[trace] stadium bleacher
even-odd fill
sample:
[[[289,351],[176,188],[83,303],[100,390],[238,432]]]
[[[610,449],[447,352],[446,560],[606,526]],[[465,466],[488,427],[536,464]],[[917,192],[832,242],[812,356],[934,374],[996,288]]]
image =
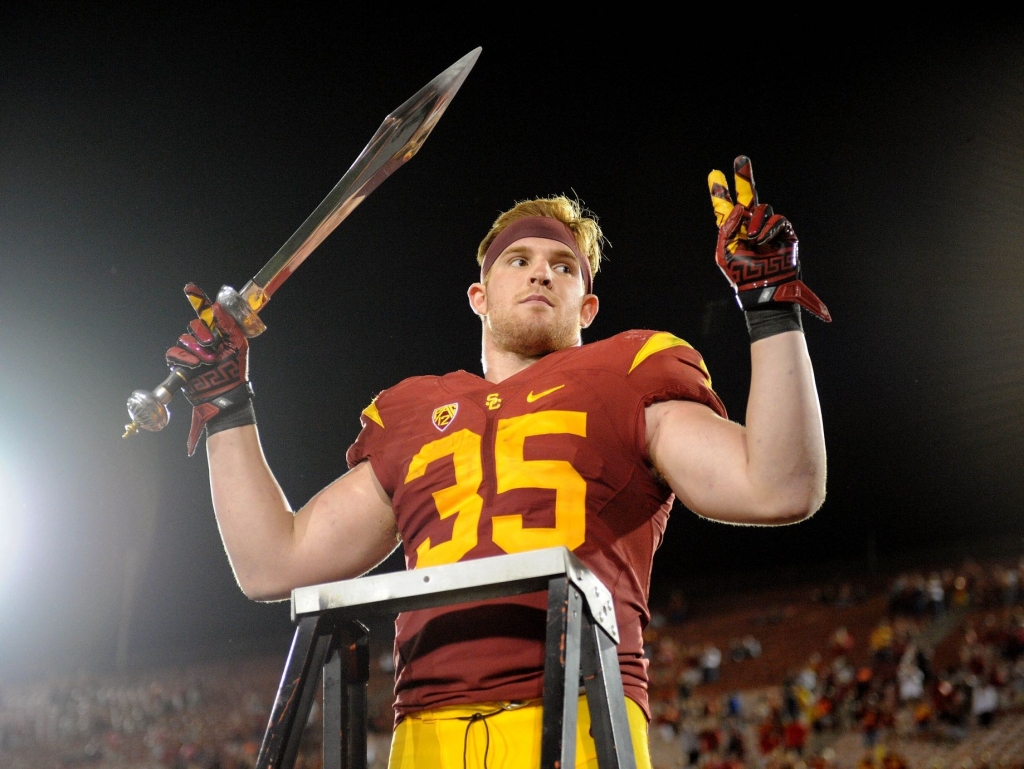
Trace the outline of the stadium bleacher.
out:
[[[942,570],[944,590],[941,607],[922,600],[920,590],[937,571],[910,571],[868,583],[854,580],[753,589],[691,599],[683,613],[678,606],[657,605],[644,639],[650,663],[652,712],[651,745],[655,769],[678,769],[692,764],[709,769],[795,769],[800,765],[817,769],[1024,768],[1024,593],[1010,575],[1024,576],[1022,558],[983,563],[952,563]],[[58,673],[32,680],[0,682],[0,766],[15,769],[67,766],[196,769],[251,769],[266,725],[287,649],[279,652],[120,673]],[[384,624],[371,633],[370,768],[386,767],[391,717],[390,637]],[[300,769],[319,767],[319,710],[313,711],[297,764]],[[925,669],[917,696],[902,688],[902,670],[919,665]],[[976,711],[983,685],[992,683],[997,705],[988,715]],[[959,710],[948,704],[959,694]]]

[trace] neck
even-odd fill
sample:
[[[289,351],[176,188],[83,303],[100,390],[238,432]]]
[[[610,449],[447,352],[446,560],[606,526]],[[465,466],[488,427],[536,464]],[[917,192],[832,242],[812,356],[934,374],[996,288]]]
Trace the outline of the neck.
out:
[[[489,335],[485,334],[483,340],[481,362],[485,380],[492,383],[498,383],[520,372],[541,359],[545,355],[527,356],[499,348],[489,339]]]
[[[582,345],[578,328],[571,344],[564,344],[560,346],[552,341],[552,346],[545,345],[541,352],[533,353],[518,351],[498,341],[488,324],[486,318],[482,318],[482,355],[481,362],[485,380],[492,383],[499,383],[527,368],[553,352],[569,347]]]

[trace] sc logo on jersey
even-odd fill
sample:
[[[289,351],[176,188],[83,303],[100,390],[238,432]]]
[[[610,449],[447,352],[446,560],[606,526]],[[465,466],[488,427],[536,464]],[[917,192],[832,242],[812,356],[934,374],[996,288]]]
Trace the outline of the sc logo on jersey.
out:
[[[433,411],[431,419],[434,425],[439,431],[444,432],[455,418],[458,411],[458,403],[452,403],[437,408]]]

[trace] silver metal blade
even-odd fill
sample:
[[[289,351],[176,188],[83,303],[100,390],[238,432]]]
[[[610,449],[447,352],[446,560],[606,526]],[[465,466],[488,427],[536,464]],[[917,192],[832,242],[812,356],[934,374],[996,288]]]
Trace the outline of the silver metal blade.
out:
[[[239,293],[254,313],[258,313],[274,293],[343,220],[394,171],[415,155],[426,140],[474,65],[482,49],[478,47],[440,74],[394,111],[388,115],[351,167],[316,209],[267,263]]]

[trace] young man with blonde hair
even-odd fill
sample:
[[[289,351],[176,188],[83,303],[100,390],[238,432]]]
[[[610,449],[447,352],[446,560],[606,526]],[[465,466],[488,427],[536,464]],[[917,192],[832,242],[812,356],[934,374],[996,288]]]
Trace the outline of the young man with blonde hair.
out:
[[[667,331],[635,330],[583,345],[580,334],[599,313],[593,282],[601,264],[604,236],[594,216],[564,195],[523,201],[498,217],[477,250],[481,278],[468,289],[469,304],[482,325],[482,376],[465,371],[407,379],[381,393],[362,411],[362,429],[347,453],[348,471],[294,512],[264,459],[252,409],[245,338],[224,311],[214,308],[221,344],[198,319],[167,355],[168,364],[196,369],[184,391],[194,407],[189,453],[205,430],[215,513],[234,573],[246,596],[263,601],[286,599],[296,587],[358,577],[377,565],[401,543],[408,569],[557,546],[571,549],[613,593],[621,639],[617,652],[638,767],[649,767],[647,672],[642,646],[652,563],[675,499],[697,515],[732,524],[773,525],[798,522],[814,514],[825,498],[825,446],[814,377],[801,326],[801,307],[828,321],[828,311],[801,280],[796,238],[789,221],[758,202],[748,159],[741,156],[734,163],[736,203],[721,172],[711,172],[709,186],[719,229],[715,258],[745,313],[751,337],[751,381],[745,424],[730,421],[698,351]],[[546,596],[535,594],[399,614],[396,624],[395,728],[390,767],[535,766],[539,763]],[[576,765],[597,765],[585,698],[581,698]],[[203,305],[206,295],[191,285],[186,290]]]

